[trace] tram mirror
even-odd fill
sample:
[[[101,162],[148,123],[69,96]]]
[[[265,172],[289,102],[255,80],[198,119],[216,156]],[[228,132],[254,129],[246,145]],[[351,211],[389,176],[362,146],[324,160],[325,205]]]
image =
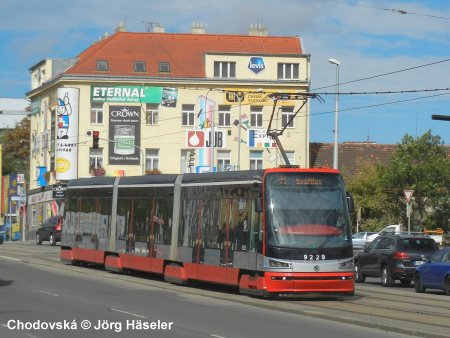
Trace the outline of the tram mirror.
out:
[[[346,192],[347,198],[348,208],[350,213],[354,211],[354,200],[352,195],[348,192]]]
[[[261,196],[258,196],[255,200],[255,212],[262,212],[262,200]]]

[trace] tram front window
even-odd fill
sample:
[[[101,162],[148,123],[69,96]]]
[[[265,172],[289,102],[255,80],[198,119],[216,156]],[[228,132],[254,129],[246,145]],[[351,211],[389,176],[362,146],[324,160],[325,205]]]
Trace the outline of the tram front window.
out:
[[[335,175],[314,174],[314,178],[305,174],[274,174],[267,177],[266,184],[266,214],[267,244],[271,246],[290,248],[334,248],[347,246],[351,244],[351,236],[348,210],[342,181],[339,176]]]

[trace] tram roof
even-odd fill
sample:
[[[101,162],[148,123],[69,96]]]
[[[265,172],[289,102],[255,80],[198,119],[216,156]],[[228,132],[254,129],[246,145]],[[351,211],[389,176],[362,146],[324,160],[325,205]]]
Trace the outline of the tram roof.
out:
[[[244,171],[236,171],[207,173],[191,173],[183,174],[182,184],[193,184],[221,182],[261,181],[265,170],[246,170]],[[133,176],[128,176],[120,177],[118,184],[119,186],[148,185],[156,184],[157,185],[174,184],[178,176],[177,174],[153,174],[155,175]],[[68,188],[83,187],[113,186],[116,177],[92,177],[90,178],[82,178],[69,181]]]

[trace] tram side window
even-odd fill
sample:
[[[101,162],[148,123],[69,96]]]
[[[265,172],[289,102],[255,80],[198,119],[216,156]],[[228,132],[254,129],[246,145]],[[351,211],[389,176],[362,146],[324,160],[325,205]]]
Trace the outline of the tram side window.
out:
[[[100,238],[109,238],[110,231],[111,213],[111,205],[112,201],[111,198],[100,198],[98,202],[99,206],[96,217],[97,233]]]
[[[117,204],[117,223],[116,238],[120,240],[125,240],[128,238],[129,230],[129,225],[131,213],[132,208],[130,199],[123,198],[119,198]]]
[[[138,242],[146,242],[148,233],[149,221],[149,216],[151,212],[151,208],[149,208],[148,201],[144,199],[135,199],[133,204],[134,208],[133,215],[134,213],[133,228],[133,232],[135,236],[135,240]]]
[[[71,235],[75,235],[76,227],[77,211],[77,199],[72,197],[66,201],[65,209],[64,214],[63,233],[66,234]]]
[[[94,221],[93,217],[95,212],[95,204],[92,199],[88,199],[86,198],[81,200],[80,207],[79,217],[80,231],[82,236],[91,236],[92,234],[92,226]]]
[[[210,199],[204,201],[203,215],[202,220],[202,230],[203,238],[202,238],[206,248],[213,249],[219,249],[219,244],[220,216],[221,212],[220,205],[221,199]]]

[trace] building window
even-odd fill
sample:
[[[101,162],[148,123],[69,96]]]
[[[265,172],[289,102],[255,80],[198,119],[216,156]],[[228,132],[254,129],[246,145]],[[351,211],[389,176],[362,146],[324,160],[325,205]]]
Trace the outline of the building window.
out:
[[[294,111],[293,113],[294,107],[290,106],[291,107],[285,106],[287,107],[282,107],[282,126],[283,128],[287,126],[287,128],[293,128],[295,127],[294,123],[294,119],[291,118],[294,116]],[[289,121],[289,125],[288,123]]]
[[[103,122],[103,103],[92,103],[91,106],[91,123],[94,124],[102,124]]]
[[[89,172],[90,172],[95,168],[99,167],[103,167],[103,157],[102,152],[103,152],[102,148],[96,149],[94,149],[90,148],[89,161]]]
[[[181,166],[180,171],[182,174],[187,173],[194,173],[195,171],[195,151],[194,149],[188,150],[182,149],[181,151],[181,155],[180,162]]]
[[[231,119],[230,106],[219,106],[219,126],[225,127],[229,127],[231,125],[230,121]]]
[[[290,152],[286,151],[285,153],[290,163],[290,165],[295,165],[295,152]]]
[[[146,149],[146,157],[145,170],[158,170],[159,168],[159,149]]]
[[[159,72],[170,72],[170,64],[167,62],[160,62],[159,65]]]
[[[194,126],[194,115],[195,117],[194,109],[194,105],[182,105],[182,126]]]
[[[144,61],[135,61],[134,64],[134,71],[137,72],[145,72],[146,70],[146,65]]]
[[[231,155],[230,151],[218,151],[217,156],[217,166],[218,166],[217,170],[220,171],[229,171],[232,169],[231,162]]]
[[[283,63],[279,63],[278,66],[278,79],[292,80],[293,79],[299,79],[299,64]]]
[[[108,61],[104,60],[97,60],[96,63],[96,70],[99,71],[108,71]]]
[[[158,111],[159,105],[155,104],[146,104],[146,124],[149,125],[157,125],[159,121],[159,113]]]
[[[214,77],[223,78],[235,78],[236,76],[236,63],[234,62],[221,62],[217,61],[215,62],[214,63]]]
[[[250,154],[250,170],[255,170],[264,168],[263,167],[263,152],[261,151],[251,151]]]
[[[251,116],[250,119],[250,123],[251,127],[262,127],[263,125],[263,111],[262,113],[263,107],[261,106],[251,106],[250,111]]]

